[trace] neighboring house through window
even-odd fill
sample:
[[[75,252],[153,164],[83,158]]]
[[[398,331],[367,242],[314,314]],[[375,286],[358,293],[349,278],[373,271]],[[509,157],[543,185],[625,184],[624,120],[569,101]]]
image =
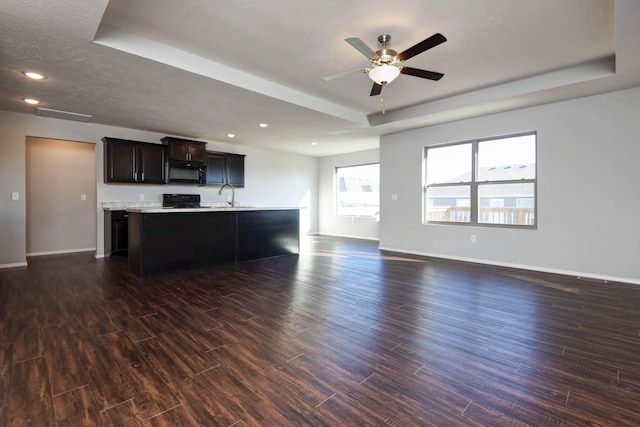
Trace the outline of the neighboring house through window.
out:
[[[425,147],[424,223],[457,223],[479,225],[521,226],[535,229],[537,224],[536,211],[536,133],[469,141],[438,146]]]
[[[379,163],[371,164],[341,167],[335,168],[336,184],[336,215],[341,216],[365,216],[378,217],[380,209],[379,206]]]

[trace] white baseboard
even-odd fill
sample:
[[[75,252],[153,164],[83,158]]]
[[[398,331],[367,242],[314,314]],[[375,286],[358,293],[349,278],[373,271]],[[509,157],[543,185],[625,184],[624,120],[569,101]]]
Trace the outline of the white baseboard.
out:
[[[0,264],[0,269],[13,268],[22,267],[26,267],[28,266],[27,262],[21,262],[17,263],[12,263],[4,264]]]
[[[80,248],[65,250],[50,251],[40,252],[27,253],[26,256],[29,257],[43,256],[50,255],[65,254],[85,252],[96,251],[95,247],[91,248]]]
[[[364,240],[373,241],[379,241],[379,239],[377,238],[369,238],[360,236],[348,235],[337,234],[323,233],[312,233],[315,235],[323,236],[340,237],[347,238]]]
[[[461,257],[438,254],[394,248],[384,247],[379,247],[380,250],[424,256],[467,262],[505,267],[557,274],[577,277],[580,279],[591,279],[605,282],[619,282],[640,285],[640,280],[632,278],[620,277],[603,275],[559,269],[511,263],[506,263],[474,258]]]

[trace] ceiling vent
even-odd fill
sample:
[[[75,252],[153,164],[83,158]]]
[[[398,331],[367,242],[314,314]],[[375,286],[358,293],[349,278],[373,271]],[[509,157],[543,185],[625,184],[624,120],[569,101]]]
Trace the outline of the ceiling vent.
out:
[[[77,113],[58,110],[36,107],[36,115],[44,117],[48,117],[69,120],[84,122],[88,122],[92,119],[91,115]]]

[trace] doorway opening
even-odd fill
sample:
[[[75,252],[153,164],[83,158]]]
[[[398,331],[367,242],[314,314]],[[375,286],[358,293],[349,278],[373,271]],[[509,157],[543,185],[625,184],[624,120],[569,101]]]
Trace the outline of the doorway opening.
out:
[[[97,216],[96,161],[95,144],[89,143],[33,137],[26,137],[26,256],[36,256],[79,252],[96,251],[97,229]]]

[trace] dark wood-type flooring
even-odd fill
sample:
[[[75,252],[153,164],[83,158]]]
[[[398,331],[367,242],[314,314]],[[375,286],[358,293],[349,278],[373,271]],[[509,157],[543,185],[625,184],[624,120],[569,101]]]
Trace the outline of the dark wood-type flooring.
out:
[[[636,286],[381,252],[374,242],[315,236],[304,237],[300,254],[141,280],[131,274],[125,261],[96,260],[90,253],[30,259],[29,268],[0,270],[0,426],[259,426],[482,426],[640,425],[640,286]]]

